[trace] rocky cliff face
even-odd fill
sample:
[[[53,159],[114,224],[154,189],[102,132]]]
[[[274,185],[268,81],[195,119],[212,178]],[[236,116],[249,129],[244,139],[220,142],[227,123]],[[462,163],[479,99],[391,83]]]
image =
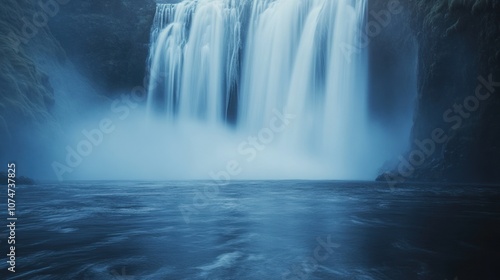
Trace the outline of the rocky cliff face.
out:
[[[154,0],[135,1],[131,0],[115,1],[78,0],[5,0],[0,3],[0,68],[1,72],[0,77],[0,161],[11,160],[23,157],[32,158],[35,154],[39,156],[50,148],[38,142],[44,142],[47,146],[53,138],[60,138],[62,131],[58,114],[56,108],[65,108],[69,110],[64,102],[55,98],[56,94],[54,80],[60,83],[61,77],[53,77],[66,70],[74,71],[75,66],[88,81],[81,81],[80,85],[89,84],[96,91],[110,95],[119,90],[123,90],[143,84],[148,48],[150,30],[155,10]],[[67,99],[75,98],[71,92],[63,92]],[[31,168],[36,168],[37,162],[30,160],[32,164]],[[79,75],[75,80],[83,79]]]
[[[144,0],[140,1],[134,0],[111,1],[93,0],[74,0],[61,7],[59,14],[50,23],[51,31],[61,44],[70,59],[93,81],[108,91],[128,89],[143,84],[149,47],[150,30],[155,13],[156,5],[155,0]]]
[[[485,0],[471,1],[449,0],[428,1],[420,0],[409,0],[403,3],[411,12],[411,26],[418,43],[418,97],[412,132],[411,147],[407,154],[400,157],[398,166],[391,171],[380,176],[381,180],[399,181],[412,180],[423,181],[490,182],[500,182],[500,117],[498,113],[500,108],[500,27],[498,17],[500,13],[500,2]]]
[[[1,52],[0,61],[0,87],[1,91],[0,98],[0,141],[2,150],[11,148],[7,146],[13,135],[21,128],[26,125],[46,123],[55,121],[49,111],[55,102],[54,94],[47,75],[37,65],[35,58],[37,52],[45,52],[55,60],[64,60],[65,56],[60,46],[53,37],[49,29],[44,22],[45,18],[37,14],[38,8],[34,1],[24,0],[8,0],[0,2],[0,48]]]

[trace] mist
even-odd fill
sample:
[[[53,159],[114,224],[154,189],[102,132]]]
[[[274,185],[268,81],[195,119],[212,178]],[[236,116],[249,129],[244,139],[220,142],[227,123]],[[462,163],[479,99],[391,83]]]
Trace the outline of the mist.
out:
[[[364,1],[354,4],[345,2],[315,1],[311,4],[281,1],[272,5],[264,1],[236,4],[225,1],[184,1],[177,3],[158,4],[151,32],[151,41],[145,81],[131,90],[105,90],[83,74],[81,65],[69,62],[62,64],[52,62],[50,57],[39,57],[38,64],[48,74],[57,101],[53,110],[54,121],[36,129],[25,127],[18,134],[25,143],[16,160],[26,165],[28,175],[43,180],[212,180],[223,183],[229,180],[289,179],[373,180],[385,164],[408,147],[415,83],[412,77],[400,83],[388,83],[392,73],[399,72],[410,77],[415,76],[415,49],[405,54],[408,58],[384,77],[373,65],[371,46],[363,44],[364,27],[372,18],[366,16],[367,8]],[[403,96],[381,106],[380,101],[399,91]],[[391,39],[385,32],[381,36],[388,43]],[[401,55],[394,55],[393,61],[401,61]],[[34,154],[38,160],[35,164],[30,160]]]

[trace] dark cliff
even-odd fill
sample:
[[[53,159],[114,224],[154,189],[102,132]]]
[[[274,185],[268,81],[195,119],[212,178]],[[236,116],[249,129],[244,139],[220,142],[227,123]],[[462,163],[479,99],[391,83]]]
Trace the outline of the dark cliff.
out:
[[[129,89],[143,84],[143,77],[145,76],[146,62],[149,49],[150,30],[155,12],[156,6],[154,0],[137,1],[133,0],[114,1],[85,0],[81,1],[72,1],[61,7],[60,13],[50,23],[51,31],[61,44],[70,59],[74,61],[89,78],[107,91]]]
[[[49,28],[43,22],[44,18],[36,18],[37,26],[32,21],[39,8],[34,1],[24,0],[19,1],[7,0],[0,3],[0,68],[1,72],[0,79],[0,141],[3,145],[0,150],[9,149],[6,145],[12,140],[12,135],[15,135],[20,128],[26,125],[37,125],[55,121],[50,111],[55,102],[53,89],[50,84],[48,75],[40,69],[36,61],[36,52],[45,52],[55,60],[62,61],[66,58],[64,52],[52,35]]]
[[[500,118],[500,106],[500,23],[499,19],[500,5],[498,1],[481,0],[475,1],[450,1],[446,0],[432,1],[408,1],[403,3],[411,14],[410,20],[412,35],[416,39],[418,46],[417,88],[418,94],[411,139],[411,146],[408,153],[399,158],[399,164],[391,171],[380,176],[379,180],[404,181],[408,180],[421,181],[443,181],[496,183],[500,182]]]
[[[64,112],[69,112],[73,115],[78,115],[84,112],[91,117],[93,110],[91,106],[100,106],[99,102],[104,104],[109,96],[142,84],[145,72],[150,30],[155,11],[155,1],[41,0],[7,0],[0,2],[0,91],[0,162],[21,161],[25,171],[37,177],[49,172],[54,149],[58,151],[54,143],[64,142],[69,119]],[[71,84],[75,82],[84,87],[71,91]],[[85,94],[89,96],[84,103],[80,97]]]

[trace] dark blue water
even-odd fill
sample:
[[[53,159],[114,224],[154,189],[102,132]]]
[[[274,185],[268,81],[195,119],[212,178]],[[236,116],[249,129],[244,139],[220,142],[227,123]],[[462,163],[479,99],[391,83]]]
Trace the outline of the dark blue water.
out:
[[[392,190],[385,184],[360,182],[334,182],[279,181],[275,182],[236,182],[215,190],[212,182],[141,183],[135,182],[91,182],[54,185],[18,186],[16,196],[18,213],[16,273],[7,272],[7,262],[0,263],[2,279],[364,279],[500,279],[500,225],[499,188],[493,186],[409,185]],[[4,226],[1,247],[3,257],[7,252]],[[6,209],[6,192],[1,194],[0,210]],[[179,207],[189,211],[183,215]]]

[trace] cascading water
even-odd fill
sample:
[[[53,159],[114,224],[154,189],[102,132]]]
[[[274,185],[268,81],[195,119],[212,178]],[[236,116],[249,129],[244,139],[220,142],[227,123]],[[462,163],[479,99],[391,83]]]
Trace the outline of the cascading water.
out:
[[[185,0],[175,4],[158,4],[152,32],[152,41],[149,60],[150,78],[147,106],[150,118],[165,120],[167,126],[173,124],[180,126],[185,123],[196,121],[208,127],[225,127],[237,138],[244,139],[245,135],[256,135],[267,138],[269,122],[278,112],[294,117],[286,131],[274,132],[271,143],[266,138],[264,150],[276,149],[294,159],[312,159],[328,171],[323,177],[342,179],[364,178],[374,176],[365,172],[364,159],[373,148],[369,140],[366,87],[366,50],[359,48],[366,11],[365,0],[260,0],[248,1],[226,0]],[[290,165],[287,159],[281,158],[282,165]]]

